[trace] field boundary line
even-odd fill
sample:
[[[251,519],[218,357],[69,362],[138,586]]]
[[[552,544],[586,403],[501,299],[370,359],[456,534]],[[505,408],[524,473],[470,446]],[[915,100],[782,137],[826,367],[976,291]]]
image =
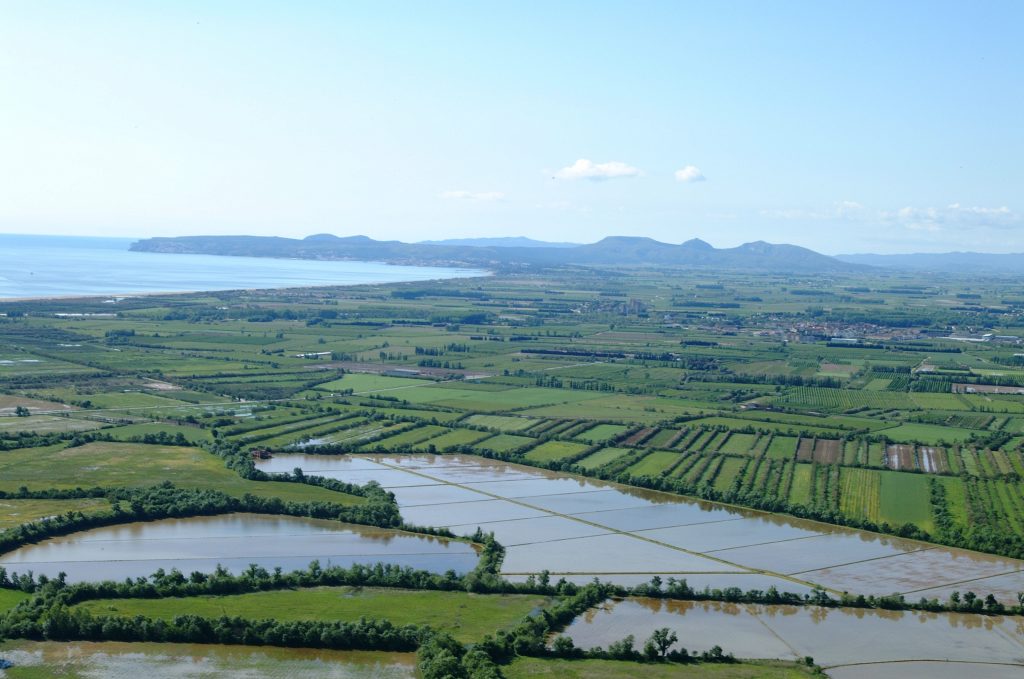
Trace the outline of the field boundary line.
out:
[[[858,560],[802,571],[794,572],[794,574],[809,573],[814,571],[835,568],[839,568],[847,566],[900,557],[918,554],[922,552],[938,549],[938,546],[932,546],[912,551]]]
[[[533,505],[522,501],[504,497],[484,491],[466,488],[460,484],[445,481],[422,472],[412,471],[406,468],[405,470],[422,476],[429,479],[436,479],[453,486],[490,496],[495,499],[503,500],[532,509],[546,512],[553,516],[557,516],[607,530],[614,534],[618,534],[654,544],[667,549],[718,562],[743,571],[772,576],[807,587],[826,589],[838,594],[838,591],[830,588],[822,588],[817,585],[789,575],[766,570],[748,568],[730,561],[659,541],[651,538],[620,530],[601,524]],[[382,465],[397,469],[403,469],[402,467],[378,461]]]
[[[602,575],[667,575],[671,576],[680,575],[730,575],[753,576],[763,574],[748,571],[736,572],[714,571],[675,571],[660,570],[656,571],[603,571],[599,572],[581,571],[547,571],[551,575],[597,576]],[[501,575],[524,576],[539,573],[532,571],[523,572],[503,571]]]
[[[780,634],[775,630],[766,622],[764,621],[758,613],[754,612],[751,614],[769,633],[777,639],[793,653],[796,658],[800,658],[802,654]]]
[[[807,540],[825,537],[830,534],[802,536],[749,544],[730,547],[719,548],[714,550],[709,550],[709,552],[718,552],[734,550],[767,545],[778,544],[803,540]],[[810,569],[814,571],[819,569]]]
[[[940,587],[947,587],[975,582],[992,578],[1024,572],[1024,569],[1016,569],[1013,570],[980,577],[946,583],[929,587],[912,590],[908,590],[901,593],[906,594],[912,594]]]
[[[728,523],[736,521],[744,521],[744,517],[729,519],[721,519],[710,521],[703,521],[690,523],[672,524],[664,526],[657,526],[649,528],[644,528],[632,529],[633,532],[640,532],[685,527],[689,526],[708,525],[722,523]],[[579,516],[583,514],[598,513],[602,513],[614,511],[624,511],[622,510],[599,510],[595,512],[583,512],[572,516]]]
[[[975,665],[984,665],[1014,667],[1024,667],[1024,664],[1018,663],[976,660],[978,661],[966,660],[934,659],[933,658],[918,658],[914,659],[905,659],[881,661],[870,661],[830,665],[821,666],[824,670],[848,667],[894,664],[919,663],[941,663]]]

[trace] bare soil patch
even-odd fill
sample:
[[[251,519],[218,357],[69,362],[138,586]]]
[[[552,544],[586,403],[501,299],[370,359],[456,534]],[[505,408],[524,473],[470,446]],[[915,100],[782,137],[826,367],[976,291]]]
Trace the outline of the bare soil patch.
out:
[[[914,447],[911,445],[899,444],[887,445],[886,454],[886,466],[894,470],[912,470],[916,468],[914,457]]]
[[[813,458],[815,462],[827,464],[836,464],[842,462],[842,442],[838,440],[826,439],[816,439],[813,454]]]
[[[918,454],[921,470],[930,473],[943,473],[949,471],[948,460],[945,450],[941,448],[927,446],[923,446],[918,449]]]
[[[797,460],[809,462],[814,460],[814,439],[805,438],[801,438],[797,448]]]

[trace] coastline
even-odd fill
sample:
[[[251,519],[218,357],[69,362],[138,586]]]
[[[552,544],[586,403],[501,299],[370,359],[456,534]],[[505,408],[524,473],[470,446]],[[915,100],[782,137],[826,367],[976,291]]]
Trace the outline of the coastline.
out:
[[[428,282],[482,278],[495,275],[492,271],[480,270],[479,275],[472,275],[453,277],[428,278],[402,281],[400,280],[373,282],[340,284],[317,284],[300,286],[290,285],[277,287],[253,288],[234,288],[136,292],[128,293],[97,293],[54,295],[11,297],[0,297],[0,304],[9,302],[14,303],[41,301],[95,300],[99,298],[120,300],[144,297],[173,296],[225,292],[252,292],[298,290],[322,288],[338,288],[359,287],[371,285],[387,285],[404,283]],[[110,304],[117,304],[113,300]]]
[[[112,305],[119,299],[225,292],[288,290],[410,283],[493,276],[494,270],[467,266],[453,267],[398,264],[373,259],[315,260],[292,257],[257,257],[179,253],[160,253],[132,250],[120,243],[111,248],[105,239],[15,236],[0,234],[0,245],[5,251],[6,261],[0,265],[0,304],[69,300],[109,300]],[[132,289],[133,285],[142,285],[141,289]]]

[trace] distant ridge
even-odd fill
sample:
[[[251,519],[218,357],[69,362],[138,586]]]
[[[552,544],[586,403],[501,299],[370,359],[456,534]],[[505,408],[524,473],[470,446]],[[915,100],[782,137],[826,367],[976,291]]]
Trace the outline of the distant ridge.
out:
[[[459,266],[491,268],[568,265],[625,266],[677,266],[788,272],[838,272],[861,269],[860,265],[846,262],[797,246],[759,241],[732,248],[716,248],[698,239],[691,239],[679,245],[665,243],[644,237],[612,236],[595,243],[583,245],[554,244],[508,245],[410,244],[397,241],[377,241],[365,236],[338,237],[328,234],[318,234],[302,239],[248,236],[192,236],[172,238],[151,238],[136,242],[130,248],[136,251],[335,260],[369,260],[412,265]]]
[[[849,263],[879,267],[896,268],[907,270],[949,273],[983,273],[1020,274],[1024,273],[1024,253],[998,254],[970,252],[950,252],[946,253],[880,254],[859,254],[837,255],[836,259]]]
[[[417,244],[477,247],[551,247],[556,248],[579,247],[578,243],[540,241],[525,237],[492,237],[490,238],[471,238],[421,241]]]

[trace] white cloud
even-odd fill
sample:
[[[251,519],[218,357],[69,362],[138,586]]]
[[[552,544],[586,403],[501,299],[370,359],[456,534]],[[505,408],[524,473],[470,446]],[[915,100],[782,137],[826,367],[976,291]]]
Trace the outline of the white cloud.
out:
[[[797,208],[790,208],[776,209],[764,209],[760,211],[761,215],[772,219],[789,220],[818,219],[823,217],[824,213],[809,211]]]
[[[844,200],[836,204],[835,209],[835,215],[842,217],[853,217],[863,215],[865,207],[856,201]]]
[[[855,201],[845,200],[834,204],[832,208],[823,210],[810,210],[799,208],[769,209],[759,211],[761,215],[772,219],[791,220],[827,220],[844,219],[851,220],[865,218],[868,214],[864,206]]]
[[[538,209],[567,210],[574,207],[570,201],[561,200],[559,201],[555,201],[535,204],[534,207]]]
[[[559,170],[554,174],[554,178],[571,180],[586,179],[594,181],[600,181],[612,179],[638,176],[641,174],[640,170],[620,161],[611,161],[603,163],[595,163],[588,159],[578,159],[575,163]]]
[[[691,164],[685,166],[674,173],[676,180],[681,182],[688,183],[706,181],[706,178],[699,168]]]
[[[990,234],[1024,226],[1024,216],[1005,206],[994,207],[968,206],[952,203],[942,207],[918,207],[908,206],[895,210],[883,210],[866,207],[854,201],[847,200],[836,203],[829,209],[782,208],[761,210],[760,214],[770,219],[811,222],[843,222],[867,227],[876,226],[887,229],[890,234],[897,232],[932,238],[944,233],[951,237],[955,234],[976,239],[986,232]]]
[[[496,201],[503,200],[505,196],[504,192],[493,191],[475,192],[464,190],[451,190],[440,193],[439,197],[443,199],[458,200],[481,201]]]
[[[1021,216],[1005,206],[996,207],[964,206],[958,203],[953,203],[943,207],[931,207],[919,208],[908,206],[892,212],[882,212],[881,217],[886,221],[898,223],[910,230],[935,232],[948,229],[983,228],[1011,228],[1021,223]]]

